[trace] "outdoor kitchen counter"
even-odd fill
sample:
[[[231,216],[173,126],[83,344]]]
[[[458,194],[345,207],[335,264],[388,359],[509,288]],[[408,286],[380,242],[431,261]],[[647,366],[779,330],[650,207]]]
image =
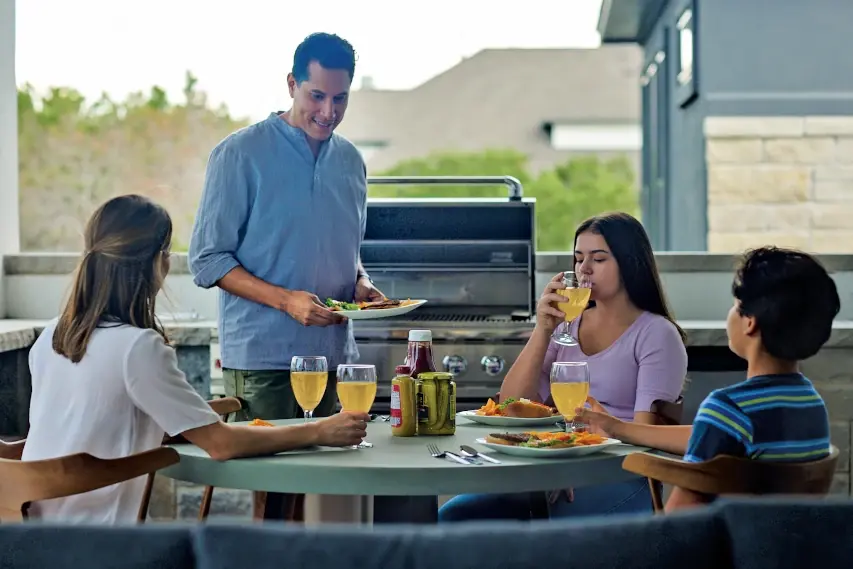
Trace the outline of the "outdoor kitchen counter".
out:
[[[31,320],[0,319],[0,352],[12,351],[29,347],[45,326],[46,321]],[[173,344],[185,346],[205,346],[218,339],[216,322],[204,320],[178,323],[165,323],[166,333]],[[706,321],[700,320],[683,320],[678,323],[688,334],[687,346],[698,346],[721,347],[727,346],[725,321],[721,320]],[[853,348],[853,321],[836,321],[833,326],[833,332],[825,347],[830,348]]]
[[[44,320],[34,320],[0,319],[0,353],[27,348],[33,344],[36,338],[44,328],[48,321]],[[208,346],[217,336],[216,321],[199,321],[172,323],[168,322],[164,323],[166,333],[172,343],[183,346]]]

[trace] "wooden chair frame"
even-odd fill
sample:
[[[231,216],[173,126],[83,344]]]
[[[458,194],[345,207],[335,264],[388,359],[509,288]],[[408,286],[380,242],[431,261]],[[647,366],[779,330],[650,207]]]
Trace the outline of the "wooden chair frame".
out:
[[[623,469],[657,481],[708,495],[757,495],[778,494],[801,495],[826,495],[829,491],[837,465],[839,454],[838,447],[832,446],[829,456],[815,461],[799,463],[763,461],[722,455],[701,463],[688,463],[678,458],[649,453],[636,453],[628,455],[623,462]]]
[[[156,471],[179,462],[179,454],[173,449],[163,447],[117,459],[101,459],[86,453],[80,453],[54,459],[34,461],[21,461],[19,450],[23,451],[23,441],[11,444],[3,443],[3,450],[10,458],[0,458],[0,522],[20,522],[27,518],[28,505],[32,502],[80,494],[136,478]]]
[[[233,397],[224,397],[208,401],[208,405],[227,422],[231,415],[239,411],[243,408],[243,403],[239,398]],[[138,520],[140,523],[146,521],[156,472],[152,472],[148,477],[138,515]],[[206,486],[203,494],[198,516],[199,521],[205,520],[209,514],[214,488],[213,486]],[[180,436],[173,437],[165,436],[162,444],[176,444],[189,442]]]

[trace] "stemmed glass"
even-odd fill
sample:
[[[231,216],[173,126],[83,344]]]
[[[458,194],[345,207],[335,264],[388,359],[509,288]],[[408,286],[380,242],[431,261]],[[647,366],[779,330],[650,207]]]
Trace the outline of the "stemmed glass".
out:
[[[584,405],[589,395],[589,371],[587,362],[554,362],[551,367],[550,380],[551,395],[558,410],[566,420],[566,432],[572,432],[580,429],[582,425],[576,424],[574,420],[576,409]]]
[[[296,400],[304,412],[305,422],[309,421],[313,416],[313,412],[322,400],[328,380],[328,370],[326,357],[321,356],[294,356],[291,360],[290,376],[292,389]]]
[[[343,411],[369,413],[374,401],[377,390],[377,379],[375,365],[339,364],[337,370],[337,392]],[[363,441],[359,445],[355,445],[351,448],[372,448],[372,443]]]
[[[571,271],[565,271],[563,278],[563,283],[567,288],[556,291],[560,295],[568,299],[564,302],[557,303],[557,308],[565,314],[565,322],[564,331],[558,334],[556,329],[552,337],[553,341],[564,346],[574,346],[578,345],[577,340],[570,334],[570,323],[581,314],[589,302],[591,291],[591,285],[588,280],[582,278],[578,279],[577,274]]]

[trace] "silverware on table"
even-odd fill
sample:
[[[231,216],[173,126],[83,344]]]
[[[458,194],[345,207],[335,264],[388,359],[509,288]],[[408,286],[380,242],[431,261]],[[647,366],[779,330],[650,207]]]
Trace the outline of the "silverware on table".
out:
[[[428,444],[427,447],[428,452],[430,453],[432,457],[441,459],[448,458],[453,460],[461,464],[465,465],[469,465],[474,464],[457,455],[451,452],[444,451],[440,451],[438,447],[434,444]]]
[[[494,464],[501,464],[500,461],[489,456],[483,454],[478,451],[472,447],[467,445],[461,445],[460,448],[463,455],[472,458],[477,459],[481,459],[490,462]]]

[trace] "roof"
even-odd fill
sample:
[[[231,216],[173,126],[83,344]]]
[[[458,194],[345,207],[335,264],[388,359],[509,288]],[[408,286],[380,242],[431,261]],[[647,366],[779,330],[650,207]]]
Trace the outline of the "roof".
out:
[[[636,45],[620,45],[589,49],[485,49],[409,91],[361,89],[352,92],[346,118],[337,130],[356,144],[384,142],[388,145],[370,158],[370,168],[379,170],[392,166],[403,159],[426,155],[437,150],[477,151],[487,148],[512,147],[529,154],[534,168],[566,159],[567,152],[554,150],[544,127],[551,123],[618,122],[640,123],[641,97],[639,82],[642,52]]]
[[[603,44],[628,43],[644,43],[667,4],[669,0],[602,0],[597,28]]]

